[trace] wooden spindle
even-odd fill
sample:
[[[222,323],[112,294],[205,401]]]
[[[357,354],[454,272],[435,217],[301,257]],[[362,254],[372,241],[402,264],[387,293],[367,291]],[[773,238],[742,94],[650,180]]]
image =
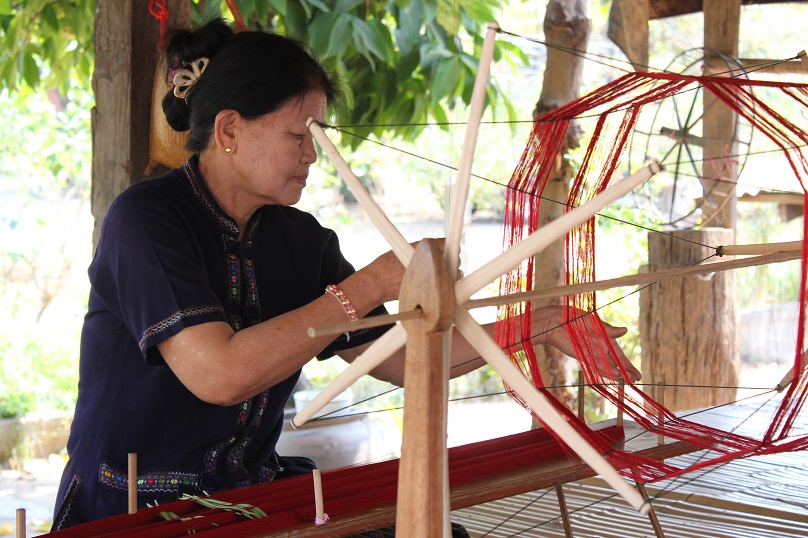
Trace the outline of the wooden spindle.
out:
[[[625,398],[625,384],[623,380],[619,380],[618,399],[618,407],[617,412],[616,425],[622,427],[624,422],[624,415],[623,410]]]

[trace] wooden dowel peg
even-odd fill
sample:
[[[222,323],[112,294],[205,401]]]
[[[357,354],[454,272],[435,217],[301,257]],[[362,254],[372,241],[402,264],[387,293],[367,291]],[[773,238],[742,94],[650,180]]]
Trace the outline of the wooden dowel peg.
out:
[[[512,246],[500,255],[476,270],[458,282],[455,289],[457,303],[464,303],[475,293],[497,278],[515,268],[526,259],[539,253],[571,230],[587,221],[606,206],[624,196],[662,170],[661,164],[654,161],[629,176],[609,187],[586,203],[572,209],[553,221],[541,227],[519,243]]]
[[[324,325],[316,327],[308,327],[307,332],[308,336],[313,338],[321,336],[338,334],[362,329],[378,327],[408,320],[417,319],[423,314],[419,308],[404,312],[400,312],[396,314],[373,316],[364,318],[354,321],[349,321]]]
[[[483,358],[518,395],[526,402],[529,407],[549,429],[553,430],[572,450],[598,474],[629,504],[642,514],[646,514],[650,507],[647,502],[632,485],[625,481],[610,463],[564,418],[511,361],[486,331],[463,308],[457,308],[455,322],[456,326],[466,339]]]
[[[718,248],[719,255],[760,255],[769,254],[777,252],[786,252],[801,251],[802,247],[802,241],[793,241],[789,242],[770,243],[758,244],[734,245],[726,245]]]
[[[649,503],[652,507],[648,513],[649,520],[651,523],[657,538],[665,538],[665,536],[660,523],[653,507],[653,504],[651,503],[644,484],[638,482],[637,487],[640,492],[643,496]]]
[[[382,363],[393,353],[406,344],[406,332],[401,325],[396,325],[379,338],[366,350],[358,357],[330,383],[319,392],[312,401],[307,404],[290,422],[293,429],[300,428],[327,404],[347,389],[360,378],[368,373]]]
[[[555,490],[557,495],[559,506],[559,510],[564,530],[564,534],[565,538],[573,538],[570,520],[564,492],[562,484],[555,484]]]
[[[128,453],[128,514],[135,514],[137,511],[137,453]]]
[[[307,122],[308,128],[323,150],[328,156],[342,178],[348,186],[351,192],[367,214],[376,227],[382,234],[401,263],[406,267],[409,263],[414,249],[388,218],[359,180],[320,126],[313,118],[309,118]]]
[[[23,508],[18,508],[16,511],[16,538],[26,538],[27,529],[26,525],[26,510]]]
[[[320,525],[329,520],[328,516],[324,510],[324,504],[322,486],[322,479],[320,469],[314,469],[312,473],[313,477],[313,481],[315,505],[315,524]]]
[[[478,64],[477,72],[470,102],[469,113],[457,174],[457,178],[449,208],[448,224],[445,245],[445,258],[447,262],[451,277],[455,280],[457,273],[457,260],[459,256],[466,205],[468,201],[472,166],[477,143],[479,128],[486,98],[490,69],[494,53],[496,35],[499,30],[499,25],[493,21],[488,24]]]
[[[781,392],[790,385],[793,380],[793,374],[794,370],[793,367],[788,370],[786,374],[776,386],[776,390],[778,393]]]
[[[656,282],[721,271],[750,267],[795,260],[801,257],[801,251],[778,251],[774,253],[745,258],[702,264],[693,266],[629,275],[612,279],[555,287],[488,298],[476,299],[466,301],[463,306],[468,309],[487,307],[536,300],[544,300],[621,287],[649,284]]]
[[[625,398],[625,384],[623,380],[619,380],[618,399],[618,404],[616,423],[617,426],[622,427],[624,423],[624,416],[623,409]]]

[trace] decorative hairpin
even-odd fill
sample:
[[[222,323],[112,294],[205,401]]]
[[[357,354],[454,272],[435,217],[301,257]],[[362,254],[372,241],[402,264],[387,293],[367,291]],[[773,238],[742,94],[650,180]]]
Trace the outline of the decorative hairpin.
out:
[[[187,93],[190,89],[204,72],[209,62],[207,57],[202,57],[190,62],[184,62],[183,64],[191,69],[181,69],[174,75],[173,80],[174,88],[173,92],[176,98],[185,99]]]

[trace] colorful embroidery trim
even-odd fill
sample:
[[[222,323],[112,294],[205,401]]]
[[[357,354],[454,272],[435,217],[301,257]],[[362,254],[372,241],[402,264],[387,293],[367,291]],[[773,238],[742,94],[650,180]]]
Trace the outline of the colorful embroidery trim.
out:
[[[172,472],[154,472],[137,476],[137,487],[138,493],[145,493],[170,492],[177,493],[181,487],[185,489],[191,488],[199,490],[199,476],[192,473]],[[98,481],[103,484],[116,489],[128,490],[128,477],[126,473],[110,465],[102,463],[98,471]]]

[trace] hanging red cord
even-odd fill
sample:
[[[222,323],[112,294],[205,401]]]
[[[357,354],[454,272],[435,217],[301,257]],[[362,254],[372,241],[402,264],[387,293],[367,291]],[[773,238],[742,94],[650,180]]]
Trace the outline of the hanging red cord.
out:
[[[246,31],[247,27],[235,3],[235,0],[226,0],[228,7],[233,15],[236,27],[238,31]]]
[[[160,22],[160,36],[162,41],[165,34],[165,22],[169,16],[169,12],[165,5],[165,0],[150,0],[149,5],[149,12]]]

